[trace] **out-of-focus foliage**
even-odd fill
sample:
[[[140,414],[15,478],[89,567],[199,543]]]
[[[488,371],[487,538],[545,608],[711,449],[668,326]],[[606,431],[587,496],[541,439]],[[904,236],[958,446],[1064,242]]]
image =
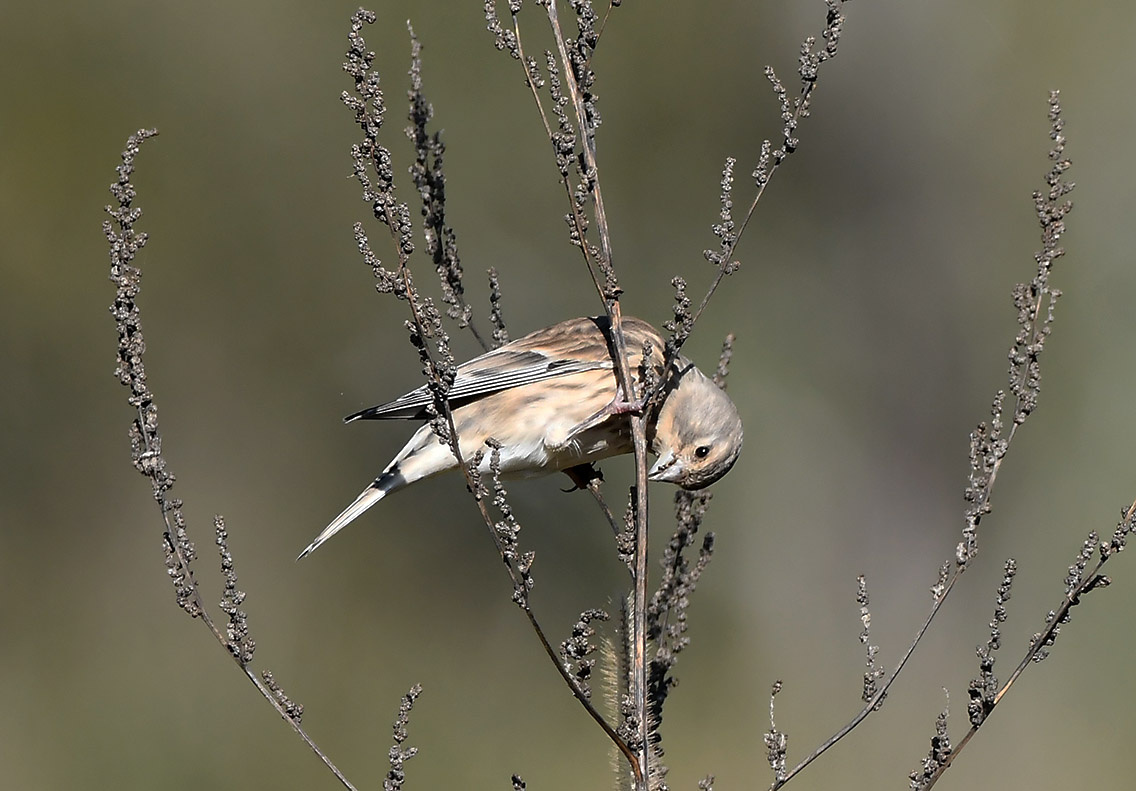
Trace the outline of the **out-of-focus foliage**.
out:
[[[212,513],[224,513],[262,665],[306,708],[304,724],[361,786],[380,782],[399,696],[415,681],[425,686],[410,723],[409,787],[506,787],[513,771],[535,788],[610,787],[607,743],[564,691],[509,599],[510,585],[457,477],[438,479],[389,500],[302,565],[294,555],[405,441],[408,425],[339,425],[340,416],[399,394],[419,381],[400,303],[374,293],[350,232],[368,213],[348,176],[352,121],[337,99],[348,79],[339,71],[352,4],[302,3],[15,3],[0,13],[0,412],[4,417],[0,485],[0,784],[13,789],[331,787],[332,781],[198,627],[177,611],[162,565],[158,513],[128,461],[126,393],[115,383],[102,208],[124,138],[142,124],[162,130],[139,157],[144,321],[166,447],[199,549],[207,602],[222,595],[211,549]],[[1038,238],[1030,197],[1047,169],[1046,92],[1060,87],[1077,201],[1052,284],[1065,292],[1043,362],[1042,403],[1003,467],[977,561],[885,711],[795,783],[801,787],[902,788],[928,741],[948,686],[958,734],[1005,556],[1019,561],[1001,660],[1008,666],[1060,597],[1064,572],[1089,527],[1108,531],[1132,496],[1132,322],[1136,109],[1130,96],[1136,5],[1095,3],[1067,6],[1012,3],[852,3],[839,57],[822,76],[797,154],[777,176],[739,250],[742,262],[684,350],[708,368],[726,331],[738,333],[729,386],[748,428],[744,457],[718,486],[706,525],[718,533],[718,552],[698,591],[665,733],[672,788],[689,787],[710,771],[721,789],[762,787],[769,775],[760,759],[769,683],[783,679],[777,727],[789,733],[791,763],[855,712],[862,684],[856,574],[870,580],[874,639],[889,667],[928,606],[936,569],[959,540],[968,432],[987,412],[1015,328],[1009,289],[1031,275]],[[722,161],[738,157],[737,202],[761,141],[781,128],[761,67],[770,62],[791,85],[799,40],[823,26],[822,2],[627,4],[612,16],[597,58],[601,167],[627,312],[659,323],[668,316],[672,275],[704,283]],[[411,151],[401,135],[410,17],[425,48],[424,84],[447,142],[449,214],[458,231],[470,296],[489,323],[485,268],[499,269],[511,333],[601,309],[567,235],[552,156],[515,63],[493,50],[478,3],[384,2],[367,42],[378,51],[390,109],[386,139],[404,173]],[[1109,565],[1115,584],[1080,607],[1047,662],[1029,673],[944,781],[951,787],[1128,787],[1133,776],[1131,638],[1136,571],[1124,556]],[[580,609],[609,605],[624,584],[609,532],[587,499],[551,479],[510,485],[525,544],[537,552],[533,600],[551,634],[566,636]],[[627,484],[630,461],[604,465],[613,495]],[[526,8],[532,48],[546,46],[536,8]],[[659,488],[654,509],[660,541],[671,490]]]

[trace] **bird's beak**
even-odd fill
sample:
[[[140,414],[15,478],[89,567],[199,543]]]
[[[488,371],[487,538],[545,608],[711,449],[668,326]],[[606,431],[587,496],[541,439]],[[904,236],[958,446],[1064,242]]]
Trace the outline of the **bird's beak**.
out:
[[[657,460],[648,473],[648,480],[676,483],[680,483],[683,472],[683,467],[672,450],[666,450]]]

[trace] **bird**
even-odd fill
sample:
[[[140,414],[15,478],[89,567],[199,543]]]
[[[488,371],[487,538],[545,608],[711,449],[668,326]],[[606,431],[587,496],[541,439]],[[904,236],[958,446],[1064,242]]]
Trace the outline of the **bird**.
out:
[[[537,477],[634,451],[627,413],[647,410],[647,441],[657,459],[648,474],[648,480],[669,482],[689,490],[705,488],[727,473],[739,457],[743,437],[742,422],[732,398],[684,356],[677,354],[669,371],[664,371],[664,338],[650,323],[630,316],[621,319],[628,359],[638,390],[643,390],[645,348],[653,350],[645,357],[662,389],[655,400],[626,400],[616,379],[610,319],[606,316],[570,319],[530,333],[459,365],[447,397],[462,458],[468,461],[484,449],[479,469],[488,474],[493,453],[485,447],[488,440],[499,446],[498,468],[503,477]],[[420,427],[378,477],[312,541],[297,559],[301,560],[390,493],[459,466],[450,446],[440,440],[428,424]],[[435,397],[425,385],[394,400],[348,415],[343,422],[386,419],[428,420]]]

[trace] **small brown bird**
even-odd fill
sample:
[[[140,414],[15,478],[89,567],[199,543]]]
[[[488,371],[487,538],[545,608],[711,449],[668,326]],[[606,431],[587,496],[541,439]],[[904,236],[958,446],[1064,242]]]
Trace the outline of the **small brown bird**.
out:
[[[492,439],[500,444],[500,472],[511,477],[535,477],[633,451],[628,413],[639,405],[629,405],[618,387],[610,350],[610,328],[607,316],[568,320],[534,332],[459,365],[448,398],[462,456],[468,461]],[[702,489],[725,475],[739,457],[743,433],[738,411],[728,395],[680,354],[658,402],[648,416],[647,437],[651,451],[659,457],[649,472],[649,480],[671,482],[687,489]],[[459,466],[452,451],[425,424],[416,432],[388,466],[298,557],[305,557],[390,492]],[[644,346],[650,344],[656,377],[662,377],[664,339],[649,323],[627,316],[622,322],[631,368],[640,377]],[[425,385],[393,401],[347,416],[345,423],[360,419],[427,419],[432,397]],[[489,473],[490,455],[487,451],[479,469]]]

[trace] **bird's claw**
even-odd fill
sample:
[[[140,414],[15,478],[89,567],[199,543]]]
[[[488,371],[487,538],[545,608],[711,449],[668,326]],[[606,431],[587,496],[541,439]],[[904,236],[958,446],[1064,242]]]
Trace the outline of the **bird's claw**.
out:
[[[641,416],[646,408],[648,400],[646,396],[629,401],[621,398],[621,393],[617,393],[616,398],[604,410],[610,415],[614,415],[631,414],[637,416]]]
[[[567,468],[563,471],[570,479],[573,484],[572,488],[560,491],[567,493],[588,488],[592,481],[604,481],[602,472],[591,463],[586,463]]]
[[[567,435],[571,437],[577,436],[584,431],[596,427],[610,417],[629,414],[641,417],[649,402],[648,395],[631,401],[624,398],[622,387],[617,387],[616,395],[610,403],[576,426]]]

